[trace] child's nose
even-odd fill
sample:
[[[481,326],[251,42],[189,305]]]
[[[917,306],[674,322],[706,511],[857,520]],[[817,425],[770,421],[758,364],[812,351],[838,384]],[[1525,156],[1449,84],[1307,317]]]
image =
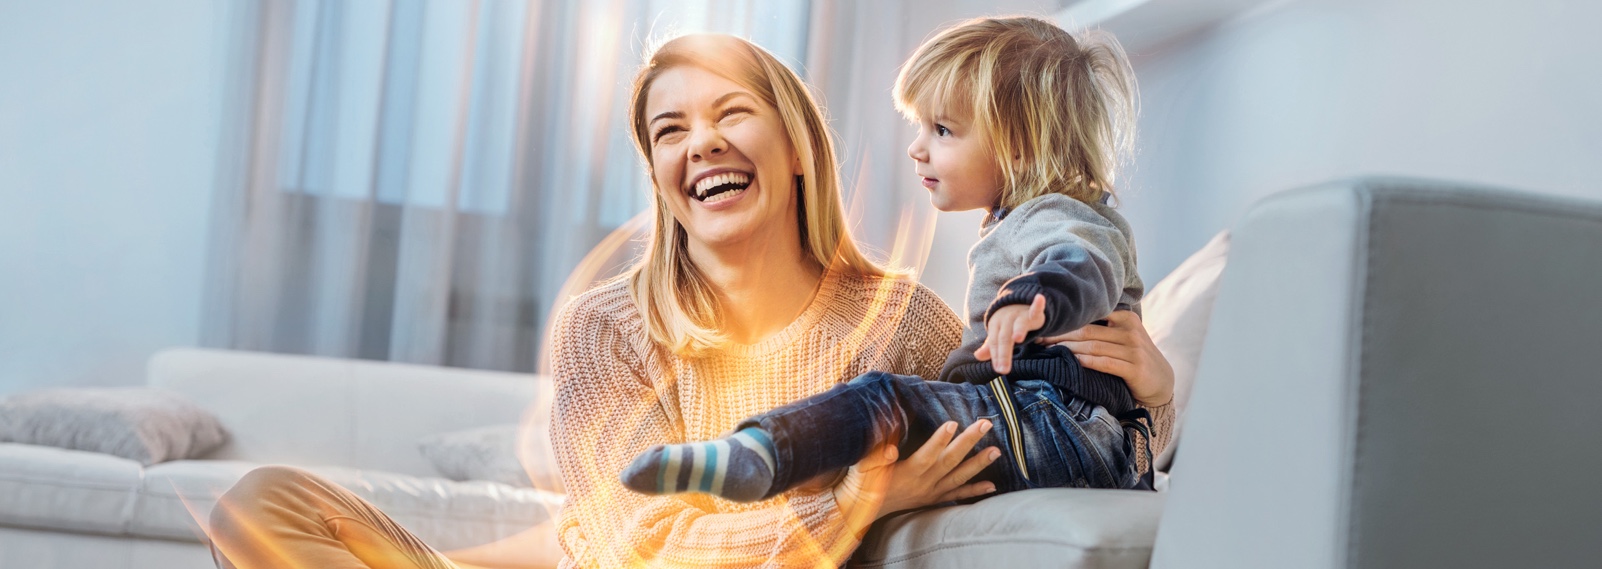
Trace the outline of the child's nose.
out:
[[[907,148],[907,153],[910,158],[919,162],[923,162],[927,160],[927,152],[923,140],[923,136],[919,135]]]

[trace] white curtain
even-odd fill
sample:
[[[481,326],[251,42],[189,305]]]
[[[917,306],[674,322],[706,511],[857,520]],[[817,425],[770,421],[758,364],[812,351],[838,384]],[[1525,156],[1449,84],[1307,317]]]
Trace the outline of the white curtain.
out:
[[[566,282],[585,253],[648,206],[648,183],[628,136],[625,98],[646,41],[682,32],[713,31],[742,35],[773,51],[819,88],[842,140],[848,201],[866,244],[902,265],[917,266],[932,227],[926,198],[911,180],[903,150],[911,131],[890,106],[889,91],[896,66],[937,23],[991,7],[968,1],[920,8],[917,3],[822,0],[239,0],[233,30],[239,31],[216,195],[203,343],[218,347],[521,371],[534,370],[545,325]],[[599,269],[613,271],[627,251]]]

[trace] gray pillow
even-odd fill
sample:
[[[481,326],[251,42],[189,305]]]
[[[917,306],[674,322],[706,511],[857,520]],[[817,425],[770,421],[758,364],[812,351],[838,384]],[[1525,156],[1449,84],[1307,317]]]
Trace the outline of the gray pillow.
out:
[[[533,487],[556,492],[562,492],[559,477],[546,459],[549,454],[547,438],[534,432],[525,443],[530,445],[529,451],[534,458],[532,472],[526,471],[517,456],[518,424],[504,424],[429,435],[418,441],[420,451],[444,477],[457,481],[478,480],[492,481],[519,487]]]
[[[152,388],[63,388],[17,394],[0,401],[0,441],[47,446],[108,454],[136,461],[146,466],[171,460],[200,457],[225,443],[229,435],[217,418],[175,393]]]

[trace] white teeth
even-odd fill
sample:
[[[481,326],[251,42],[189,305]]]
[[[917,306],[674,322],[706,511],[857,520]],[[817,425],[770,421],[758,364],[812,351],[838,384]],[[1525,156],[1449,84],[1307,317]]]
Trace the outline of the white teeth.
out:
[[[745,184],[749,182],[750,176],[744,173],[734,172],[729,172],[706,177],[696,183],[694,190],[696,197],[705,198],[707,193],[710,189],[724,184],[735,183]]]
[[[703,202],[708,204],[720,202],[743,193],[746,189],[739,189],[725,192],[704,199]]]

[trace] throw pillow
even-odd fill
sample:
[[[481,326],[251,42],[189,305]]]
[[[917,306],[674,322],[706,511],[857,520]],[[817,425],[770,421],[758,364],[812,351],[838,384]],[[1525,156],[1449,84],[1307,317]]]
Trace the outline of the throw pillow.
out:
[[[1169,445],[1157,456],[1156,467],[1165,473],[1171,465],[1203,347],[1220,279],[1226,264],[1230,238],[1228,230],[1220,233],[1149,290],[1142,300],[1143,322],[1154,343],[1171,365],[1175,376],[1174,398],[1175,412],[1174,434]]]
[[[200,457],[224,444],[229,435],[217,418],[176,393],[158,389],[137,387],[133,388],[69,388],[44,390],[17,394],[0,401],[0,441],[47,446],[108,454],[136,461],[146,466],[171,460]]]
[[[524,453],[532,457],[530,469],[526,470],[519,460],[517,452],[519,426],[515,424],[504,424],[436,434],[425,437],[418,441],[420,451],[443,476],[456,481],[485,480],[521,487],[533,487],[556,492],[563,491],[549,446],[548,438],[540,433],[531,433]]]

